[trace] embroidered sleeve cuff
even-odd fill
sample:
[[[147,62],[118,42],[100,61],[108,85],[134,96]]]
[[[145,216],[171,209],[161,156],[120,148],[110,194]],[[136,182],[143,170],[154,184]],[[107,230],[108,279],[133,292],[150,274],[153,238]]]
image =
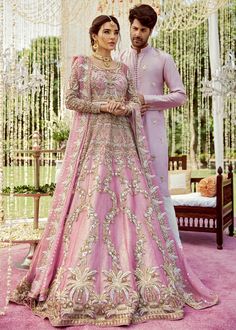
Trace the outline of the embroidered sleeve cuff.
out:
[[[101,111],[101,104],[96,103],[92,103],[90,109],[89,113],[90,112],[96,114],[100,113]]]

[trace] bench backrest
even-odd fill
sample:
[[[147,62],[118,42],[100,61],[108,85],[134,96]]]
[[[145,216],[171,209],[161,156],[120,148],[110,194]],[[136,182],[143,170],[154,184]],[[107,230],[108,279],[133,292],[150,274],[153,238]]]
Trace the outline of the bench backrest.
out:
[[[186,155],[183,155],[179,156],[169,156],[168,166],[168,170],[176,170],[180,169],[185,170],[187,169],[187,157]]]

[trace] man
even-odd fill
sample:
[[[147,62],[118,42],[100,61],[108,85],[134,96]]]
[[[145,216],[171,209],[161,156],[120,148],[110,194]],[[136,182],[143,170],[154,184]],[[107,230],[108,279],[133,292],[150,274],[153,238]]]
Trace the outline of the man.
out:
[[[144,128],[152,158],[154,169],[158,179],[160,188],[164,198],[164,202],[170,225],[177,241],[181,246],[174,209],[168,190],[168,145],[167,141],[164,114],[164,110],[182,105],[186,100],[186,95],[184,87],[174,61],[170,55],[158,49],[153,48],[148,44],[148,40],[157,21],[157,15],[154,9],[148,5],[142,4],[131,9],[129,13],[130,29],[130,34],[132,45],[130,48],[122,52],[119,59],[129,67],[133,76],[142,106],[141,111],[143,118]],[[163,95],[164,83],[169,87],[169,94]]]

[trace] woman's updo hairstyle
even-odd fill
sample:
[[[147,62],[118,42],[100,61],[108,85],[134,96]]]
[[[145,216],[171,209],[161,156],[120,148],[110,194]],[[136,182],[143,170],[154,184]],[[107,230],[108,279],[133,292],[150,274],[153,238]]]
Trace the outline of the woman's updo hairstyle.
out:
[[[94,44],[94,40],[92,36],[94,34],[96,34],[97,35],[102,25],[106,23],[106,22],[110,22],[112,21],[117,25],[118,29],[119,32],[120,30],[120,26],[118,21],[114,16],[110,15],[102,15],[98,16],[94,19],[90,28],[89,31],[91,43],[92,47]]]

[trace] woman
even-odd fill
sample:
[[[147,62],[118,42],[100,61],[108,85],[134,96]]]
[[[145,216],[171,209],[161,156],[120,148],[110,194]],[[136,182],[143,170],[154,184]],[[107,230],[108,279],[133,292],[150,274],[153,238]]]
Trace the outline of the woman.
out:
[[[197,309],[205,308],[217,303],[217,296],[208,290],[188,269],[181,251],[175,242],[169,229],[159,189],[154,180],[144,137],[139,108],[140,104],[131,78],[126,66],[111,59],[111,51],[115,48],[119,35],[119,23],[115,17],[102,15],[94,20],[90,29],[91,43],[94,51],[91,57],[79,56],[74,59],[69,86],[66,97],[66,107],[75,111],[73,124],[59,181],[57,185],[47,226],[41,241],[37,248],[29,271],[13,293],[12,300],[17,303],[26,304],[38,315],[49,318],[53,326],[92,324],[102,326],[117,326],[141,322],[151,319],[179,319],[183,317],[183,306],[187,304]]]

